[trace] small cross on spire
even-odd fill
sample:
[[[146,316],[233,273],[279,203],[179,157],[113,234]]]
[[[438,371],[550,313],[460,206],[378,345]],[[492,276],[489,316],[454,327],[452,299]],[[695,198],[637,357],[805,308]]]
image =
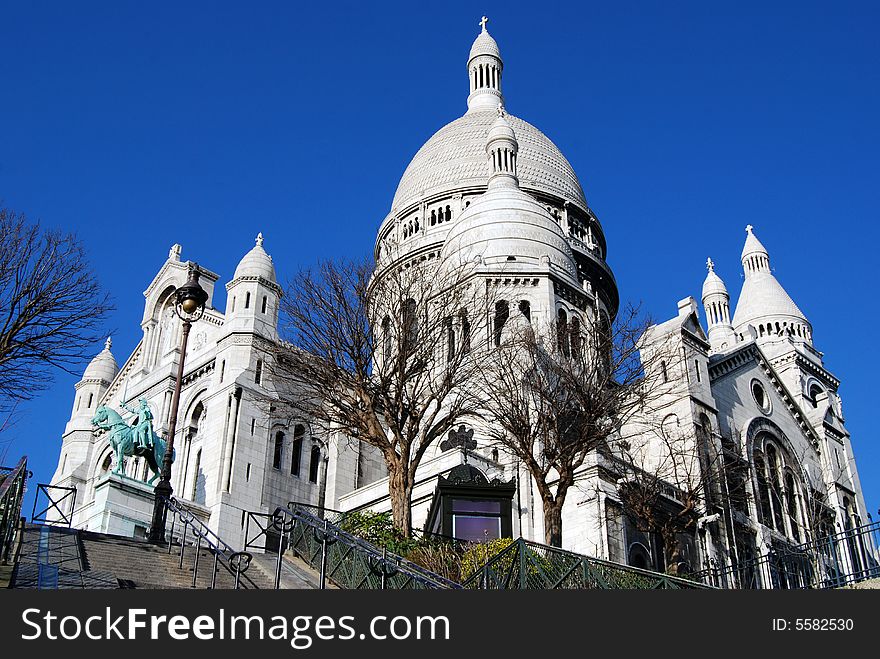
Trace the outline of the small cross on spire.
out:
[[[712,257],[708,257],[706,263],[708,271],[712,272],[714,269],[714,264],[711,258]]]
[[[481,21],[480,19],[479,25],[481,26],[482,32],[486,32],[486,24],[489,20],[486,16],[482,16]]]
[[[750,224],[746,226],[746,229],[747,233],[752,233],[753,228],[754,227]]]
[[[262,246],[263,242],[263,236],[261,232],[258,234],[256,238],[256,245],[258,246]]]

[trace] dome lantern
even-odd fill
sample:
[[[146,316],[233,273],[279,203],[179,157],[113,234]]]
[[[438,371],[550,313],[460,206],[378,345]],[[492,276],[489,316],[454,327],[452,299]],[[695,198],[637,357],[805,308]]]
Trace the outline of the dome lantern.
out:
[[[500,187],[518,187],[517,166],[516,161],[519,148],[514,131],[507,120],[503,105],[498,105],[498,117],[488,132],[485,149],[490,161],[491,171],[488,183],[489,188]]]
[[[503,67],[500,51],[496,42],[486,29],[487,17],[483,16],[480,22],[481,31],[475,40],[471,48],[468,61],[468,67],[470,91],[468,99],[468,111],[490,110],[494,109],[503,103],[501,88],[501,78]]]
[[[742,263],[745,277],[732,322],[736,334],[741,338],[746,336],[749,325],[754,329],[759,340],[787,337],[795,341],[812,344],[812,328],[805,315],[798,307],[776,278],[771,270],[768,252],[754,234],[752,224],[746,227],[747,236],[742,253]]]
[[[729,294],[723,280],[715,273],[713,260],[709,257],[706,263],[708,271],[702,290],[702,299],[708,327],[708,336],[713,353],[724,350],[731,346],[736,341],[730,316]]]

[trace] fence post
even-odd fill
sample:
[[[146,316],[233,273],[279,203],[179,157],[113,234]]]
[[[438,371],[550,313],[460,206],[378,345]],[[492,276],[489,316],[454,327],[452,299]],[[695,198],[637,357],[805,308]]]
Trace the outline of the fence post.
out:
[[[195,551],[195,555],[193,569],[192,587],[195,588],[196,586],[197,572],[198,568],[201,545],[201,535],[197,533],[197,542]]]
[[[184,549],[186,540],[187,526],[187,522],[184,518],[183,523],[183,529],[181,542],[179,556],[179,569],[182,569],[184,556]]]
[[[216,584],[217,567],[218,559],[218,552],[216,549],[214,552],[214,556],[212,568],[212,575],[210,588],[215,590]]]

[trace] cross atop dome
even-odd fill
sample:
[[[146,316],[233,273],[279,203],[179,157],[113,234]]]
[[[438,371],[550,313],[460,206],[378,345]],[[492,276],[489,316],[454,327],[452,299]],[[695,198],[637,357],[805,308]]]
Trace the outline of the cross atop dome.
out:
[[[713,272],[714,270],[714,263],[711,258],[710,256],[708,259],[707,257],[706,265],[709,272]]]
[[[260,231],[257,236],[255,241],[256,245],[261,247],[263,244],[263,235]]]
[[[754,227],[750,224],[748,224],[745,228],[746,232],[750,234],[752,233]]]
[[[503,68],[503,63],[498,45],[494,38],[490,35],[486,28],[488,17],[483,16],[479,23],[481,30],[473,42],[468,59],[469,87],[468,107],[470,111],[482,111],[495,110],[499,104],[503,102],[501,91],[501,76]]]
[[[105,350],[110,351],[112,347],[112,337],[108,336],[105,342]]]

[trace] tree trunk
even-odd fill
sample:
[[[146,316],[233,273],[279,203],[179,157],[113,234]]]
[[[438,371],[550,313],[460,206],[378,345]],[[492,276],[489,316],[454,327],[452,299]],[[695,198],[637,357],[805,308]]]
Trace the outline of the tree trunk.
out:
[[[545,544],[556,547],[562,547],[562,509],[564,501],[560,501],[558,498],[555,500],[543,499],[544,517]]]
[[[402,465],[389,466],[389,493],[391,504],[394,527],[407,538],[411,537],[412,525],[411,510],[412,482],[408,477],[406,467]]]
[[[682,549],[678,540],[678,533],[674,531],[667,531],[660,534],[664,543],[666,567],[666,573],[674,576],[678,576],[680,572],[680,566],[682,554]]]

